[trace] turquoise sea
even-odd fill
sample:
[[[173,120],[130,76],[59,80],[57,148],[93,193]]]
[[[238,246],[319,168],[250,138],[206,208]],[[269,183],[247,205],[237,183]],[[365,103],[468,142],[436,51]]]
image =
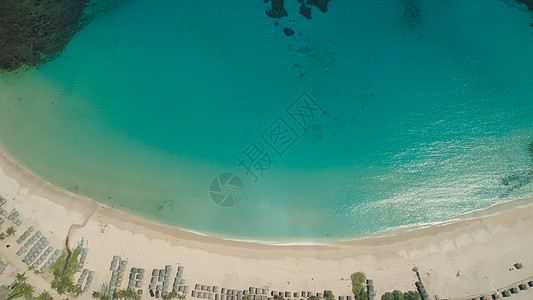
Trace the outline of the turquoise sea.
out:
[[[299,2],[285,0],[288,17],[273,19],[264,14],[269,5],[261,1],[156,1],[130,0],[113,10],[100,15],[74,37],[60,57],[34,70],[0,75],[0,141],[12,157],[50,183],[109,205],[162,222],[207,233],[248,238],[349,238],[399,227],[448,220],[465,213],[533,195],[533,157],[527,149],[533,137],[533,14],[511,1],[490,0],[446,1],[417,0],[355,1],[330,0],[326,14],[313,7],[311,21],[298,14]],[[218,207],[211,199],[212,180],[219,174],[232,173],[243,182],[224,186],[214,195],[232,195],[241,200],[232,207]],[[283,28],[293,28],[295,35],[286,37]]]

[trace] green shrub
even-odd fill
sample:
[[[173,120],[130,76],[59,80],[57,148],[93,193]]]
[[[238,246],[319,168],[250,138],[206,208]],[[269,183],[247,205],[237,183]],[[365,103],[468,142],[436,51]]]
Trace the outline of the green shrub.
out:
[[[366,300],[368,299],[368,295],[366,291],[365,285],[366,277],[363,272],[358,272],[351,275],[352,286],[352,290],[354,295],[354,299],[357,300]]]
[[[421,300],[421,297],[419,293],[415,291],[409,291],[404,299],[405,300]]]

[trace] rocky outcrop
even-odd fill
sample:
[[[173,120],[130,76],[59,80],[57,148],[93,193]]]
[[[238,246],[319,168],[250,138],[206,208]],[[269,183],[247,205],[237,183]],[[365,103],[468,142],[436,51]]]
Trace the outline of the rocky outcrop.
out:
[[[57,57],[76,33],[96,15],[116,7],[125,0],[0,0],[0,70],[12,71],[24,67],[33,67],[47,62]]]
[[[88,0],[1,0],[0,5],[0,48],[0,69],[11,71],[23,66],[33,66],[41,64],[58,56],[72,37],[78,30],[85,6]]]

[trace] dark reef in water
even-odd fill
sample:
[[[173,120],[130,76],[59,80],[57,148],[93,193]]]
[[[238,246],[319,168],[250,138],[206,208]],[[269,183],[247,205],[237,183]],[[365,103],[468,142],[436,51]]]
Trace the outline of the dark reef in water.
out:
[[[421,13],[419,0],[400,0],[400,3],[403,11],[402,12],[402,16],[406,24],[411,27],[414,27],[418,25],[421,25],[422,21],[422,15]]]
[[[274,18],[281,18],[287,16],[287,13],[284,7],[284,0],[271,0],[271,8],[266,11],[266,13],[269,17]]]
[[[330,0],[308,0],[307,3],[309,5],[313,5],[317,7],[321,12],[326,13],[328,9],[328,7],[327,6]]]
[[[533,12],[533,0],[517,0],[518,2],[526,5],[529,9],[529,10]]]
[[[97,14],[115,7],[125,0],[103,0],[99,1],[83,0],[0,0],[0,69],[12,71],[24,66],[31,67],[40,65],[56,58],[62,51],[75,34]]]
[[[326,13],[328,10],[328,4],[331,0],[295,0],[301,4],[299,10],[299,14],[309,21],[312,17],[312,13],[311,6],[314,6],[319,9],[322,13]],[[284,0],[264,0],[264,3],[270,3],[270,6],[265,12],[270,18],[279,19],[286,17],[289,15],[285,9],[284,3],[285,4]],[[290,36],[294,35],[294,31],[292,34],[287,34],[288,32],[284,30],[285,35]],[[275,21],[275,26],[278,27],[279,23]],[[290,22],[294,23],[295,19],[291,19]]]
[[[307,19],[311,19],[311,8],[304,3],[302,2],[301,6],[300,7],[300,15],[304,16]]]
[[[289,28],[284,28],[283,30],[285,34],[285,35],[290,36],[294,35],[294,33],[295,33],[293,29]]]

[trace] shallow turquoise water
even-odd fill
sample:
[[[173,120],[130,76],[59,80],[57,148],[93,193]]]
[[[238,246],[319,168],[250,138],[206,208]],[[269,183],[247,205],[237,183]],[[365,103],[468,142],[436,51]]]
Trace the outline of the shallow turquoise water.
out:
[[[352,237],[396,227],[447,220],[457,215],[533,194],[533,183],[528,183],[533,165],[527,145],[533,140],[533,42],[531,13],[498,1],[457,1],[447,4],[419,0],[420,20],[407,17],[398,1],[331,1],[327,15],[314,10],[312,21],[298,15],[297,1],[285,1],[290,17],[281,19],[279,28],[265,14],[264,1],[236,1],[231,5],[209,1],[178,2],[132,0],[115,10],[101,15],[74,38],[60,58],[34,71],[0,76],[0,139],[11,155],[45,180],[101,202],[157,220],[195,230],[234,236],[269,238],[302,237]],[[243,181],[244,195],[235,207],[221,208],[210,201],[209,184],[218,173],[232,172]],[[254,141],[270,155],[270,165],[256,181],[237,161]],[[324,110],[302,127],[285,110],[305,91]],[[278,145],[284,154],[280,156],[261,140],[266,128],[274,128],[279,117],[292,129]],[[295,37],[286,37],[281,30],[288,25],[296,31]],[[509,186],[501,181],[512,175]],[[512,185],[521,185],[504,196]]]

